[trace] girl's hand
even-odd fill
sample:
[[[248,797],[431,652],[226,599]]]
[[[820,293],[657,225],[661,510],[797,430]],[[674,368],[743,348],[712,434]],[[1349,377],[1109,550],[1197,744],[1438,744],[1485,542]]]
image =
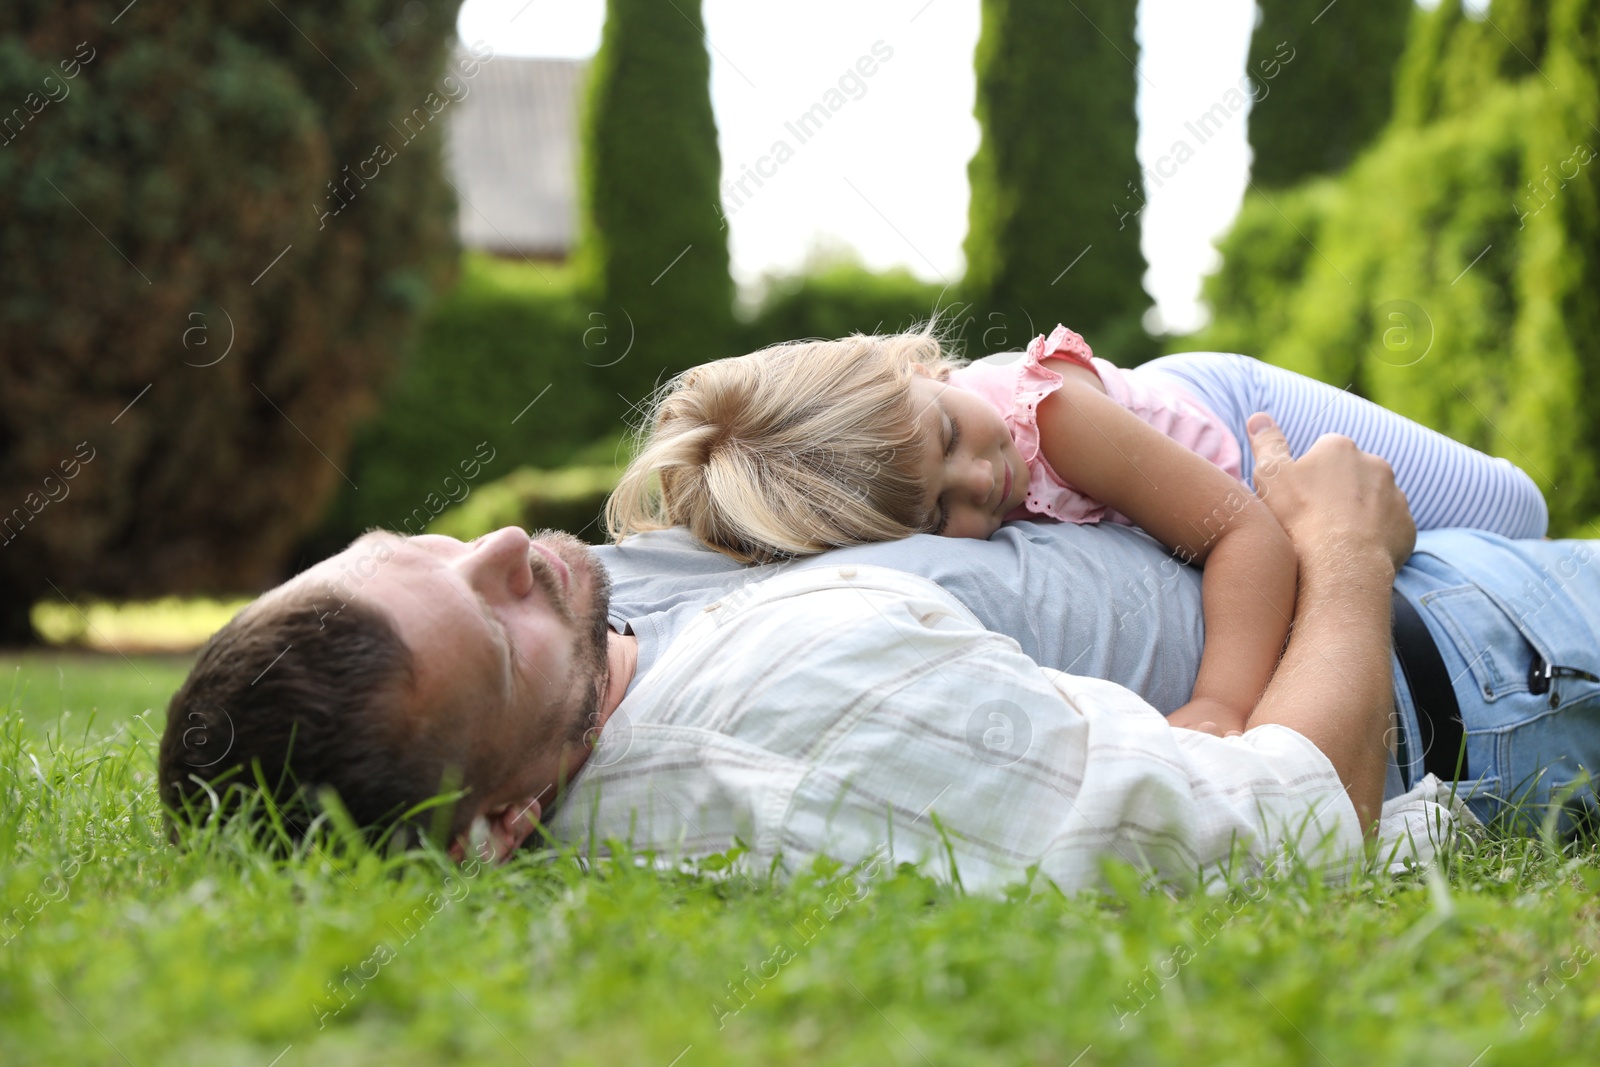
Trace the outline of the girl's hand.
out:
[[[1243,732],[1236,730],[1225,732],[1215,722],[1205,721],[1189,726],[1180,726],[1174,725],[1174,729],[1185,729],[1206,734],[1215,737],[1241,737]]]
[[[1235,709],[1218,700],[1202,697],[1183,705],[1168,717],[1169,724],[1177,728],[1191,729],[1221,737],[1238,736],[1242,733],[1248,718],[1248,710]]]

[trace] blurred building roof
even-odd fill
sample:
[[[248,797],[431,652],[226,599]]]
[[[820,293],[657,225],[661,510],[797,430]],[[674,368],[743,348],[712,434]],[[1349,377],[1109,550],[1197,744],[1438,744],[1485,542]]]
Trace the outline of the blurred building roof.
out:
[[[574,243],[576,226],[577,107],[587,63],[581,60],[496,57],[484,63],[470,84],[470,93],[454,106],[447,127],[447,168],[460,196],[458,232],[464,246],[502,254],[564,259]]]

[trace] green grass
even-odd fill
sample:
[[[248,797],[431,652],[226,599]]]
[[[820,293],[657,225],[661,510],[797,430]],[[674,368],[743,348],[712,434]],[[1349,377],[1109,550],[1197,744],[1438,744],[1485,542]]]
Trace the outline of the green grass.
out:
[[[10,720],[19,721],[28,735],[36,738],[53,731],[81,745],[87,736],[97,737],[137,728],[147,741],[155,739],[163,727],[167,702],[181,683],[194,659],[192,654],[149,655],[125,657],[118,654],[62,650],[22,655],[0,655],[0,708],[9,700]],[[134,720],[141,715],[143,724]]]
[[[1129,871],[1110,868],[1116,891],[1066,900],[1048,889],[978,900],[908,869],[857,882],[822,867],[786,886],[710,872],[667,874],[606,861],[583,873],[573,857],[527,857],[465,877],[428,855],[391,858],[341,845],[337,832],[284,860],[235,831],[202,835],[184,852],[166,845],[153,797],[153,738],[182,660],[43,657],[0,660],[24,680],[0,728],[0,923],[0,1064],[247,1065],[442,1064],[994,1064],[1216,1064],[1449,1065],[1593,1063],[1600,1046],[1600,854],[1496,837],[1463,849],[1443,877],[1367,878],[1336,888],[1298,877],[1208,898],[1144,892]]]

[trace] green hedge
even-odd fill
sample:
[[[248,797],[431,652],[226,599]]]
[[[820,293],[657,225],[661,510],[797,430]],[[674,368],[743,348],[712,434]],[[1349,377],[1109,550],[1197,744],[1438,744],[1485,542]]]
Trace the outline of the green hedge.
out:
[[[740,348],[744,351],[802,338],[833,338],[855,333],[886,333],[906,330],[926,321],[941,307],[942,284],[921,281],[903,267],[876,273],[852,261],[824,266],[806,274],[767,277],[764,296],[757,311],[739,327]]]
[[[336,549],[372,525],[401,531],[420,507],[430,519],[467,491],[524,465],[563,466],[586,444],[617,429],[614,394],[597,386],[595,365],[607,361],[610,339],[574,296],[570,273],[557,266],[505,261],[471,253],[463,258],[460,283],[430,311],[384,398],[380,414],[360,430],[347,470],[356,488],[345,487],[313,539],[303,546],[302,561]],[[471,479],[460,465],[477,460],[479,468]]]
[[[429,531],[467,540],[509,525],[519,525],[531,530],[554,529],[567,531],[593,544],[605,543],[606,538],[601,514],[606,498],[615,486],[620,472],[612,464],[600,464],[545,470],[525,467],[480,488],[429,526]]]

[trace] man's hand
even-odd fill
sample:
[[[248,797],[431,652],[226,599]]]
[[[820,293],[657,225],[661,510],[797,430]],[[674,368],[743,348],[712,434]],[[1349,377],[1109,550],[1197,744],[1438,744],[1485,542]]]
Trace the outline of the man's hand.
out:
[[[1333,548],[1356,553],[1367,547],[1381,549],[1396,570],[1412,554],[1417,534],[1405,497],[1395,484],[1392,468],[1383,458],[1360,451],[1348,437],[1324,434],[1299,460],[1293,460],[1284,436],[1269,415],[1257,412],[1249,418],[1250,443],[1256,458],[1255,480],[1257,492],[1295,544],[1303,565],[1325,549]]]
[[[1391,720],[1390,623],[1393,575],[1415,547],[1415,526],[1388,462],[1360,451],[1347,437],[1322,436],[1300,460],[1292,459],[1282,433],[1267,415],[1257,413],[1249,419],[1258,493],[1294,542],[1300,566],[1294,628],[1278,670],[1249,720],[1252,727],[1271,723],[1286,726],[1310,739],[1330,760],[1347,790],[1360,822],[1371,831],[1380,815],[1388,752],[1383,740]]]

